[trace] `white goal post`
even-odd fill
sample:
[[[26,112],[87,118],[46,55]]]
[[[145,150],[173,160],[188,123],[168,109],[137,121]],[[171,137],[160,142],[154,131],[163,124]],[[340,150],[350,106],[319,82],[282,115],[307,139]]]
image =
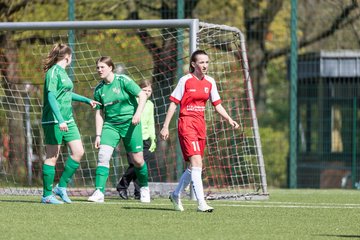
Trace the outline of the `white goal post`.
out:
[[[99,80],[96,73],[95,61],[99,56],[108,55],[112,57],[117,67],[137,81],[144,79],[152,79],[154,91],[151,99],[155,105],[155,119],[157,134],[161,128],[169,102],[168,98],[180,76],[186,73],[191,53],[197,49],[204,49],[210,57],[209,75],[215,78],[225,110],[241,125],[240,130],[234,130],[216,113],[211,105],[207,105],[205,117],[207,124],[207,141],[203,173],[205,194],[208,199],[268,199],[268,194],[264,161],[263,157],[247,56],[245,37],[238,28],[201,22],[196,19],[171,19],[167,20],[86,21],[40,22],[14,22],[0,23],[0,38],[3,46],[0,50],[0,69],[1,73],[0,98],[0,184],[0,194],[41,194],[42,189],[41,168],[44,156],[43,134],[41,124],[42,90],[44,75],[41,62],[55,42],[67,43],[73,50],[73,62],[69,70],[69,75],[74,82],[75,92],[91,98],[94,88]],[[148,164],[150,187],[154,195],[165,196],[172,190],[185,167],[178,144],[175,117],[170,127],[170,138],[167,142],[157,139],[156,160]],[[74,108],[74,115],[80,131],[85,151],[80,167],[69,185],[70,195],[89,195],[93,190],[97,157],[97,150],[93,148],[94,134],[94,112],[86,106],[75,103]],[[116,193],[114,187],[128,165],[121,143],[114,153],[112,159],[107,194],[111,195]],[[68,150],[64,145],[56,167],[56,180],[64,165]]]

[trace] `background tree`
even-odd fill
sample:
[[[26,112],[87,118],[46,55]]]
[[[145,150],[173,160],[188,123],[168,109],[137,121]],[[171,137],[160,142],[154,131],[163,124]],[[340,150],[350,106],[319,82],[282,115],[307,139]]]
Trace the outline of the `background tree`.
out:
[[[16,42],[12,41],[12,32],[8,31],[0,35],[0,44],[2,47],[0,50],[0,55],[1,83],[5,93],[6,99],[3,99],[4,107],[11,110],[7,112],[13,115],[6,118],[11,120],[7,121],[7,128],[13,130],[9,132],[9,136],[2,136],[3,139],[8,139],[9,143],[9,152],[7,164],[11,165],[15,175],[22,176],[26,176],[25,171],[26,171],[25,164],[25,137],[23,117],[22,115],[23,109],[17,109],[22,105],[18,102],[23,100],[18,91],[11,91],[17,89],[22,85],[18,85],[19,81],[18,73],[19,71],[18,67],[17,50]],[[0,5],[0,17],[3,22],[11,22],[16,20],[18,12],[22,11],[26,7],[27,1],[20,1],[16,2],[12,1],[3,1]],[[8,49],[5,52],[4,49]]]
[[[1,80],[1,86],[5,93],[6,99],[2,99],[4,107],[10,110],[6,112],[12,116],[6,116],[7,121],[5,126],[1,127],[11,129],[8,136],[3,135],[2,138],[9,142],[7,165],[8,163],[14,171],[14,176],[22,176],[24,179],[19,180],[25,180],[26,176],[26,142],[24,122],[24,109],[22,109],[24,105],[23,101],[26,90],[24,89],[24,85],[21,81],[21,69],[19,69],[19,60],[18,49],[24,39],[20,38],[14,38],[14,32],[8,31],[0,32],[0,58]],[[0,1],[0,18],[2,22],[8,22],[27,21],[26,19],[31,17],[31,13],[36,9],[41,9],[42,14],[36,17],[47,16],[48,7],[52,7],[55,9],[59,2],[57,1],[34,1],[30,2],[25,0],[18,1],[6,0]],[[31,40],[28,42],[32,42],[36,39],[40,39],[45,40],[41,37],[35,36],[28,36]]]

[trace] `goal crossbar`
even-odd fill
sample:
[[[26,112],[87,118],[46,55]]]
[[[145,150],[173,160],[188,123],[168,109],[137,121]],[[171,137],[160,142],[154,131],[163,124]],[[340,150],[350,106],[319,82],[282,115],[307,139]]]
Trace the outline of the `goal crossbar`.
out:
[[[190,50],[191,52],[195,51],[196,47],[196,36],[198,31],[199,25],[199,19],[168,19],[166,20],[133,20],[93,21],[66,21],[32,22],[6,22],[0,23],[0,31],[3,30],[66,30],[89,29],[132,29],[141,27],[142,28],[188,28],[190,33],[189,32],[190,40]]]

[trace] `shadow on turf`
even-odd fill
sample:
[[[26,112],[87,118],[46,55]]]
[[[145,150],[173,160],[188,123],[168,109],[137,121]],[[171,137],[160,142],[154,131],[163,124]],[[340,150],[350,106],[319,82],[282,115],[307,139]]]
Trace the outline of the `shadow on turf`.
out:
[[[360,239],[360,235],[349,235],[339,234],[341,235],[333,234],[317,234],[316,236],[332,237],[341,238],[349,238]]]
[[[0,200],[0,202],[4,202],[15,203],[38,203],[36,204],[41,203],[41,201],[33,200]]]

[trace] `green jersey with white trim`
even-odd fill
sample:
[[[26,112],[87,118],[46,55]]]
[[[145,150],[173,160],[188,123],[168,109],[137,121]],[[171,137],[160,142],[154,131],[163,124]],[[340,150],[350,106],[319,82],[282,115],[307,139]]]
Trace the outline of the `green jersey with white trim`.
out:
[[[49,124],[58,123],[58,121],[54,115],[48,100],[48,93],[53,92],[56,98],[57,103],[61,114],[65,122],[70,122],[74,121],[73,117],[72,106],[72,97],[73,83],[66,73],[65,69],[55,63],[47,72],[46,71],[43,98],[42,124]]]
[[[138,104],[136,97],[141,92],[141,88],[128,76],[123,74],[119,75],[114,73],[114,80],[108,84],[103,80],[99,83],[95,89],[94,94],[94,100],[99,102],[103,105],[97,105],[95,109],[102,109],[104,116],[104,122],[115,124],[119,124],[131,120],[136,111]]]

